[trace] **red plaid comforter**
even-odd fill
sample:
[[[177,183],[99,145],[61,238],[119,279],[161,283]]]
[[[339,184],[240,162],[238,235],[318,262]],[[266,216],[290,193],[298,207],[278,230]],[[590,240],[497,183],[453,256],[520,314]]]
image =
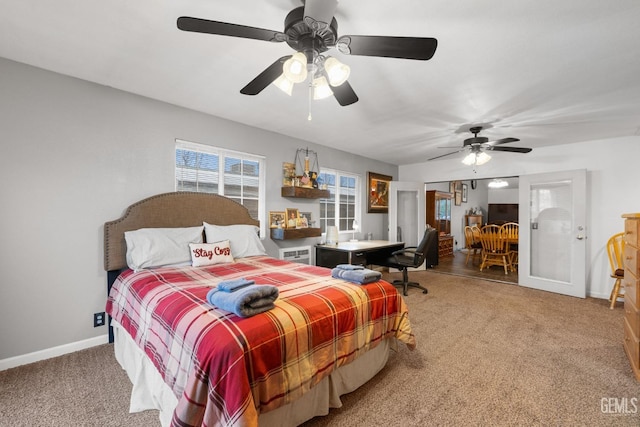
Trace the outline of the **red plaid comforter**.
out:
[[[293,263],[261,256],[241,259],[236,262],[200,268],[188,267],[147,270],[136,273],[127,269],[114,283],[107,302],[106,311],[122,325],[151,360],[179,400],[171,424],[182,426],[208,426],[221,425],[256,426],[258,414],[294,401],[337,368],[350,362],[388,337],[396,337],[410,348],[416,347],[404,300],[391,284],[381,281],[361,286],[332,278],[329,269]],[[268,284],[278,286],[280,293],[275,309],[249,318],[242,318],[206,303],[206,293],[220,281],[242,277],[255,280],[256,284]]]

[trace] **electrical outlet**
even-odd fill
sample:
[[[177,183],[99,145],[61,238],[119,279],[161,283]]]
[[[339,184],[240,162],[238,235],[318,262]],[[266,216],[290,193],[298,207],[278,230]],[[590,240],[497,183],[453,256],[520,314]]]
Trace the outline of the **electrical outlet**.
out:
[[[105,312],[101,312],[97,313],[94,313],[94,327],[97,327],[105,325]]]

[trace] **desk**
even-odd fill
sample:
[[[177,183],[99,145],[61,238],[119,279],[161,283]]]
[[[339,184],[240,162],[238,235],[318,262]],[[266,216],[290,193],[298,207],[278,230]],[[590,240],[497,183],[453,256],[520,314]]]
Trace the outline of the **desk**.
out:
[[[332,268],[339,264],[347,264],[362,265],[375,264],[376,260],[391,256],[391,252],[404,248],[404,242],[392,242],[384,240],[370,240],[372,241],[341,242],[337,245],[324,245],[320,244],[316,245],[316,265],[325,267]]]

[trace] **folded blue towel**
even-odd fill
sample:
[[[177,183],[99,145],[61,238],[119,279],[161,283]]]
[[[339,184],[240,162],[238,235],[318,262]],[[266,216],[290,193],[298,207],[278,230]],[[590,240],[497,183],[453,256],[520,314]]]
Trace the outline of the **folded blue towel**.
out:
[[[229,280],[218,283],[217,288],[222,291],[227,292],[233,292],[239,289],[246,287],[255,283],[255,280],[250,280],[243,278],[238,278],[240,279]]]
[[[344,264],[339,264],[334,268],[338,268],[344,270],[359,270],[364,269],[364,266],[360,265]]]
[[[278,298],[279,292],[277,287],[269,285],[257,285],[253,284],[231,292],[227,292],[221,291],[217,288],[212,288],[207,294],[207,300],[210,304],[231,312],[241,317],[249,317],[269,310],[275,307],[274,301]]]
[[[334,268],[332,271],[332,277],[338,278],[359,284],[364,284],[374,282],[380,280],[382,276],[380,272],[368,269],[362,268],[364,269],[346,270],[338,268]]]

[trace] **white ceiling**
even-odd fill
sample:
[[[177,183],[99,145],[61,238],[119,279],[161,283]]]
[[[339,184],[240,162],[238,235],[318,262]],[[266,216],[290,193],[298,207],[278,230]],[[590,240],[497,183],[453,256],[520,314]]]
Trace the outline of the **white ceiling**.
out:
[[[176,26],[178,16],[190,16],[282,31],[285,14],[302,3],[298,0],[163,0],[60,0],[56,1],[0,0],[0,53],[2,57],[261,128],[399,165],[417,163],[447,152],[437,146],[461,146],[471,124],[485,124],[488,129],[480,134],[491,139],[515,137],[521,140],[511,146],[536,147],[640,134],[640,0],[521,0],[517,1],[479,0],[340,0],[336,16],[339,35],[382,35],[435,37],[440,45],[430,61],[348,56],[334,50],[330,53],[351,66],[350,82],[361,101],[343,108],[332,98],[312,103],[313,120],[309,123],[307,89],[299,84],[291,99],[272,85],[256,96],[243,96],[238,91],[276,59],[293,51],[285,44],[179,31]]]

